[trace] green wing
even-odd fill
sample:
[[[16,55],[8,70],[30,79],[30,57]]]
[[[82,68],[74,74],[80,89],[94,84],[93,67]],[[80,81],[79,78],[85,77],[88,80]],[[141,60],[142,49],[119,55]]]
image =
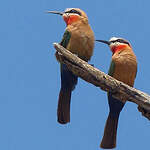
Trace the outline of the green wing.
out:
[[[108,75],[112,76],[112,78],[115,70],[115,62],[113,61],[112,60],[109,68]],[[107,97],[109,93],[110,92],[107,92]]]
[[[108,75],[112,76],[112,78],[115,70],[115,62],[113,61],[111,61],[110,67],[108,73]]]
[[[60,41],[60,45],[61,45],[65,48],[67,48],[67,46],[71,37],[71,33],[70,32],[66,30],[63,36],[63,38],[61,42]]]

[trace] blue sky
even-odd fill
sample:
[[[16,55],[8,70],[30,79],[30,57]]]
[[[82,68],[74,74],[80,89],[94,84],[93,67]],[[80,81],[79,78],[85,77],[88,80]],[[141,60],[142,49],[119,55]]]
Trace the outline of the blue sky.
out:
[[[149,19],[150,9],[150,1],[136,0],[130,0],[122,1],[116,0],[112,1],[108,0],[83,1],[77,0],[76,1],[70,0],[57,0],[53,1],[49,0],[31,0],[22,1],[16,0],[10,1],[6,0],[1,2],[0,9],[0,17],[1,19],[0,28],[0,80],[0,150],[61,150],[83,150],[100,149],[99,146],[103,133],[106,117],[107,119],[108,109],[106,93],[80,79],[76,88],[72,95],[71,112],[71,123],[65,126],[57,123],[56,112],[58,95],[60,87],[60,78],[59,65],[54,56],[55,50],[52,43],[61,41],[65,28],[65,24],[63,20],[60,16],[47,14],[43,13],[47,10],[58,10],[62,11],[66,8],[73,7],[78,7],[84,10],[88,15],[90,24],[95,33],[97,39],[108,39],[113,36],[117,36],[125,38],[129,40],[138,59],[138,71],[135,83],[135,87],[147,93],[150,93],[149,80],[150,73],[149,69],[149,60],[150,52],[149,47],[150,23]],[[119,122],[117,145],[116,150],[148,149],[150,136],[149,121],[138,112],[135,104],[128,102],[121,114]],[[111,53],[108,47],[104,44],[96,43],[93,57],[90,63],[94,64],[98,68],[107,73],[111,58]]]

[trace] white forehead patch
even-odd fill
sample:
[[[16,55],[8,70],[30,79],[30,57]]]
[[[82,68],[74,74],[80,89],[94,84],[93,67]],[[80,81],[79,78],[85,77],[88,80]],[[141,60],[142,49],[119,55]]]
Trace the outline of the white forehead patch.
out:
[[[64,13],[63,15],[69,16],[73,15],[74,17],[75,15],[78,16],[80,15],[76,13]],[[75,10],[77,8],[66,8],[64,12],[68,12],[74,9]]]
[[[75,8],[66,8],[65,11],[66,12],[71,10]]]

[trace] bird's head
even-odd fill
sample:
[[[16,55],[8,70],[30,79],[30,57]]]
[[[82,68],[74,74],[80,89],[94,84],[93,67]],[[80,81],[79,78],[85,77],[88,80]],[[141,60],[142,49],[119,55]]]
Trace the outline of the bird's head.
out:
[[[112,37],[112,39],[111,37],[109,41],[101,40],[97,40],[95,41],[101,42],[107,44],[110,48],[113,54],[118,51],[124,50],[128,48],[132,49],[131,48],[131,47],[130,43],[126,40],[122,38],[114,37]]]
[[[48,13],[58,14],[62,16],[67,25],[70,25],[75,22],[82,20],[85,20],[83,21],[88,23],[88,18],[84,11],[80,10],[82,9],[76,8],[67,8],[64,12],[54,11],[48,11]]]

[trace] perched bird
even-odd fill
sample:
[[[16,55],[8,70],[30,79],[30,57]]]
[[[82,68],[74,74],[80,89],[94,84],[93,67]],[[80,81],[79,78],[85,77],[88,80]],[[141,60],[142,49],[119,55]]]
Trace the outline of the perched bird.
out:
[[[120,38],[113,37],[108,41],[100,40],[96,40],[96,41],[102,42],[108,45],[110,48],[112,52],[112,59],[108,75],[109,75],[120,81],[121,81],[130,86],[133,87],[137,71],[137,62],[136,57],[129,42],[126,40],[122,38]],[[103,138],[100,146],[101,148],[108,149],[114,148],[116,147],[116,143],[117,129],[119,116],[124,106],[126,100],[124,98],[123,101],[125,102],[118,100],[112,96],[114,94],[109,92],[108,93],[109,113],[105,126]]]
[[[93,53],[94,43],[94,34],[88,22],[88,18],[84,11],[78,8],[67,8],[64,12],[52,11],[48,11],[48,13],[58,14],[62,16],[67,26],[61,42],[60,43],[63,47],[67,49],[71,52],[75,54],[82,59],[86,61],[89,61]],[[62,124],[66,124],[66,123],[70,122],[70,108],[71,94],[75,87],[77,83],[78,77],[75,75],[70,71],[69,70],[65,64],[60,64],[61,76],[61,87],[59,95],[58,104],[57,114],[58,118],[58,122]],[[56,58],[58,57],[58,53],[56,51]]]

